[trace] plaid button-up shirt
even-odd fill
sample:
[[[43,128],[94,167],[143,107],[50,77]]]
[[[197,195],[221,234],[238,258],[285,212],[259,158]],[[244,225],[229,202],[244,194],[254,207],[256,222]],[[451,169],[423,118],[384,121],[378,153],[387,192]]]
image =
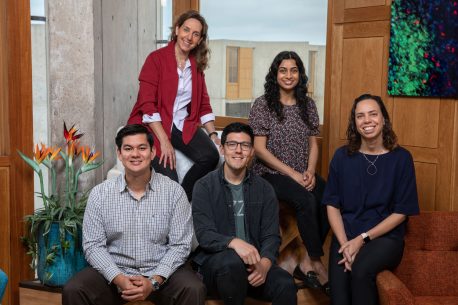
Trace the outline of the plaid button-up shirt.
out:
[[[136,199],[127,187],[124,175],[104,182],[94,187],[90,194],[84,217],[83,228],[83,248],[87,261],[110,282],[119,274],[151,276],[158,275],[168,278],[177,268],[185,262],[190,252],[192,233],[191,207],[184,191],[179,184],[164,176],[153,171],[151,179],[144,195],[140,200]]]

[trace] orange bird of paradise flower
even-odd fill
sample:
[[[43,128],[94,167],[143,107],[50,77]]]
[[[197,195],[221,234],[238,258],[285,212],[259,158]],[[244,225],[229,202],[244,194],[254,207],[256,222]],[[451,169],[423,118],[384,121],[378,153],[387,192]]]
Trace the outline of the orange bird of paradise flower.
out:
[[[69,157],[69,158],[73,158],[74,156],[78,156],[80,152],[79,145],[80,144],[79,141],[74,141],[72,140],[67,147],[67,153]]]
[[[66,124],[64,121],[64,136],[67,142],[68,143],[72,141],[74,141],[82,137],[83,136],[82,132],[81,134],[77,134],[78,130],[74,127],[76,125],[74,125],[68,130],[66,126]]]
[[[97,152],[93,150],[91,150],[89,146],[83,146],[81,149],[82,155],[82,159],[85,164],[92,163],[100,154],[100,152]]]
[[[34,157],[35,161],[39,164],[41,164],[44,159],[48,156],[50,152],[50,148],[47,148],[45,144],[41,143],[41,147],[40,149],[37,143],[34,152]]]
[[[52,162],[52,160],[58,160],[62,158],[60,156],[59,153],[61,150],[61,149],[59,146],[58,148],[52,147],[53,148],[49,148],[49,154],[48,152],[49,158]]]

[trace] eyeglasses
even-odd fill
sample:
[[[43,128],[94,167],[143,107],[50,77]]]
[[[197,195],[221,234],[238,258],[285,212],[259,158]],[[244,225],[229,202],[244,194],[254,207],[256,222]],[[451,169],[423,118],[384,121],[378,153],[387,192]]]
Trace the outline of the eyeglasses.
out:
[[[236,150],[238,145],[240,145],[242,150],[245,151],[249,151],[252,147],[252,143],[248,142],[243,142],[229,141],[224,144],[230,150]]]

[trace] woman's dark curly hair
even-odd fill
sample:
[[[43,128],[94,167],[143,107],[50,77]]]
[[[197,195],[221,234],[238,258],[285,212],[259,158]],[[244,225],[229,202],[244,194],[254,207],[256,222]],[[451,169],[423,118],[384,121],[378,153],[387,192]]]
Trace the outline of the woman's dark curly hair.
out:
[[[280,121],[284,120],[283,111],[283,105],[280,101],[280,89],[277,78],[279,67],[282,61],[291,59],[295,61],[299,71],[299,79],[298,83],[294,89],[294,94],[297,104],[299,107],[301,116],[305,124],[309,125],[308,119],[307,106],[308,103],[315,103],[311,98],[307,96],[308,91],[307,86],[308,78],[306,75],[304,65],[298,54],[292,51],[283,51],[276,56],[273,61],[265,78],[265,82],[264,87],[265,91],[264,95],[267,102],[267,105],[270,111],[274,112]]]
[[[201,23],[202,27],[201,36],[201,42],[189,53],[196,57],[197,67],[200,72],[203,72],[208,66],[209,59],[210,55],[210,51],[208,47],[208,25],[206,21],[202,15],[198,12],[194,10],[190,10],[180,15],[171,28],[171,33],[170,40],[176,42],[177,38],[176,31],[177,26],[179,28],[183,25],[185,21],[192,18],[197,20]]]
[[[380,96],[373,95],[369,94],[363,94],[355,99],[352,107],[351,112],[348,123],[347,132],[347,151],[350,156],[359,150],[361,145],[361,136],[357,129],[355,119],[355,113],[357,104],[362,101],[370,99],[376,101],[380,109],[384,119],[384,122],[382,132],[383,142],[383,146],[390,151],[394,149],[397,145],[397,137],[395,133],[392,128],[392,124],[390,120],[389,115],[383,102]]]

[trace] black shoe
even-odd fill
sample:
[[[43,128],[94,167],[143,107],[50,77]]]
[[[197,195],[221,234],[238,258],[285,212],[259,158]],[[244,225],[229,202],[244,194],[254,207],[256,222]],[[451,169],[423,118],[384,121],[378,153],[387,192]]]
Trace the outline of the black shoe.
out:
[[[329,298],[330,294],[330,289],[329,282],[327,282],[321,286],[321,288],[322,292],[326,294]]]
[[[298,289],[308,287],[306,288],[321,289],[322,286],[319,281],[318,278],[317,274],[313,271],[308,271],[305,275],[300,268],[298,264],[293,272],[293,276],[297,279],[302,281],[302,284],[298,284]]]

